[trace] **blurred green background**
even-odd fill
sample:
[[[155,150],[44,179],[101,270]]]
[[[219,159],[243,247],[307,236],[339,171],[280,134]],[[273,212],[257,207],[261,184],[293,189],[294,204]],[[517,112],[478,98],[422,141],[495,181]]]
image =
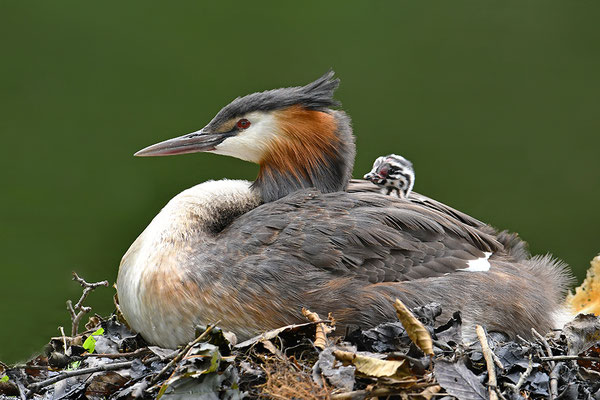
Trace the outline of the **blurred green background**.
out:
[[[73,269],[89,280],[115,280],[121,255],[163,205],[178,192],[197,183],[222,177],[253,179],[258,167],[235,159],[207,154],[137,160],[132,154],[146,145],[201,128],[218,110],[236,96],[276,87],[305,84],[333,67],[342,81],[337,97],[352,116],[358,145],[355,177],[369,170],[374,157],[396,151],[414,162],[418,176],[415,189],[503,229],[518,231],[536,253],[551,252],[571,265],[581,281],[591,258],[600,252],[600,152],[600,2],[572,1],[303,2],[296,9],[287,2],[145,2],[15,1],[0,2],[0,112],[2,191],[0,198],[0,359],[8,363],[29,357],[58,332],[57,325],[70,326],[64,300],[79,298],[80,287],[69,279]],[[112,289],[98,289],[86,302],[102,315],[112,311]]]

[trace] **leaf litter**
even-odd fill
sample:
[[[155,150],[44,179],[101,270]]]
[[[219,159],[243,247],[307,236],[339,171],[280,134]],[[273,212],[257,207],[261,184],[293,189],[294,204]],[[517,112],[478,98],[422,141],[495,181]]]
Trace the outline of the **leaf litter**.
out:
[[[90,317],[84,332],[77,333],[80,316],[73,323],[72,336],[61,335],[51,339],[41,354],[24,363],[10,366],[0,362],[0,399],[201,399],[361,399],[365,398],[476,399],[600,399],[600,318],[593,315],[579,315],[562,330],[534,336],[536,340],[507,340],[505,336],[485,333],[472,343],[464,342],[461,334],[462,322],[458,311],[447,321],[438,321],[442,306],[433,303],[409,310],[401,302],[395,302],[399,321],[390,321],[370,329],[351,329],[342,337],[336,336],[334,315],[324,319],[308,310],[303,311],[308,322],[278,328],[236,345],[232,335],[219,329],[217,324],[196,328],[197,338],[186,346],[175,350],[148,345],[139,335],[130,330],[118,312],[106,318],[95,315]],[[89,289],[105,285],[89,284],[77,276],[87,296]],[[78,310],[91,311],[80,300]]]

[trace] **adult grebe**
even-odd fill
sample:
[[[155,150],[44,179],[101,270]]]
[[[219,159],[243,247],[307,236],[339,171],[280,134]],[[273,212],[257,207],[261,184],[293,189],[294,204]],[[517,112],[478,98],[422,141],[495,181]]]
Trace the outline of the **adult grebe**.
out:
[[[532,326],[543,332],[553,327],[561,310],[562,293],[569,279],[563,265],[548,256],[530,258],[518,237],[500,232],[448,206],[414,193],[407,199],[381,195],[376,187],[367,181],[350,181],[355,149],[349,117],[343,111],[331,109],[338,104],[331,98],[339,82],[331,72],[306,86],[271,90],[238,98],[222,109],[209,124],[197,132],[162,142],[137,152],[137,156],[157,156],[197,152],[210,152],[237,157],[261,165],[256,182],[226,180],[205,182],[176,195],[141,234],[122,258],[117,283],[121,309],[130,326],[151,343],[171,348],[193,339],[195,325],[221,321],[221,327],[244,339],[268,329],[304,320],[300,310],[303,306],[324,316],[332,312],[342,333],[347,325],[371,326],[395,318],[393,302],[397,297],[410,307],[434,301],[442,304],[446,315],[460,309],[469,336],[475,323],[513,335],[529,336]]]

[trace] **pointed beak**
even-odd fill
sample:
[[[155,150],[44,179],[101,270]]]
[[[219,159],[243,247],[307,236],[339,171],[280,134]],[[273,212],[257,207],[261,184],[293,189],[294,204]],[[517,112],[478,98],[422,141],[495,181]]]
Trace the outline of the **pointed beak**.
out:
[[[215,147],[228,137],[232,136],[232,132],[220,133],[210,133],[202,130],[154,144],[143,149],[135,153],[134,156],[148,157],[155,156],[164,156],[201,152],[214,151]]]

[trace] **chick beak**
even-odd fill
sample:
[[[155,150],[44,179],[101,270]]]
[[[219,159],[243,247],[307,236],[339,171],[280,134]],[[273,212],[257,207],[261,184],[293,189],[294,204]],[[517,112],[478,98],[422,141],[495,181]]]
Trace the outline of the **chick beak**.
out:
[[[148,157],[155,156],[163,156],[202,152],[213,151],[217,145],[231,135],[230,133],[211,133],[202,128],[202,130],[160,142],[147,147],[135,153],[134,156]]]
[[[367,173],[369,174],[364,175],[364,179],[375,183],[383,179],[380,175],[374,172]]]

